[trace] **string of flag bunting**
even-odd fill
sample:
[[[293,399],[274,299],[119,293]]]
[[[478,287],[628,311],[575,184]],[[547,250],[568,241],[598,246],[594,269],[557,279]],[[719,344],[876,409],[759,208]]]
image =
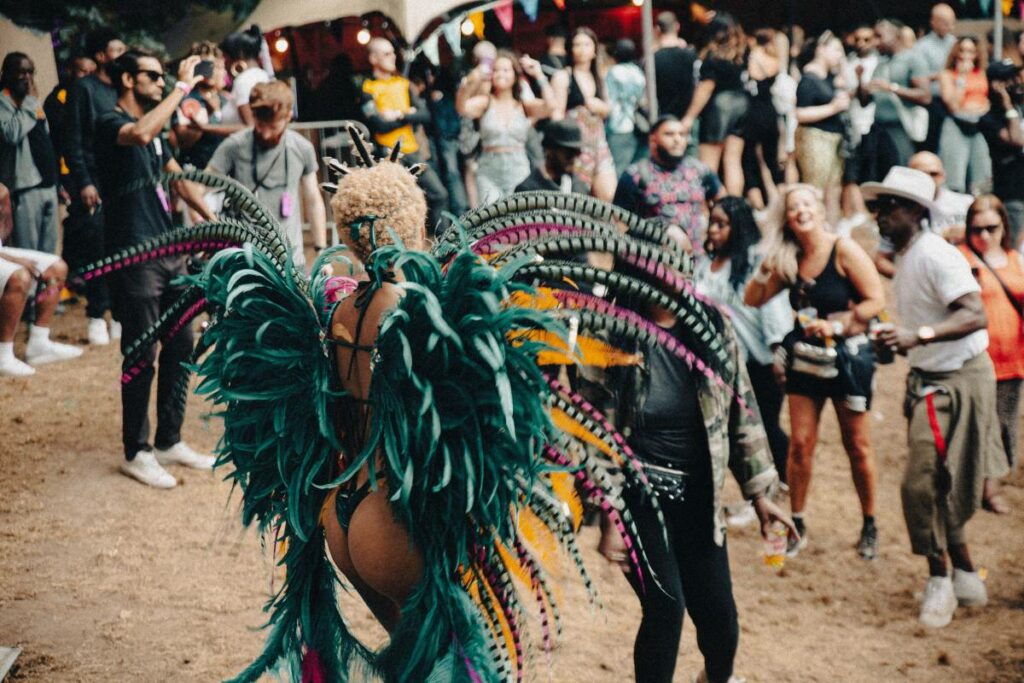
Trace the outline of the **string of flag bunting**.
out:
[[[443,37],[456,57],[462,55],[462,28],[464,23],[471,22],[474,35],[483,40],[484,32],[484,21],[483,16],[485,12],[492,11],[505,31],[511,33],[514,20],[514,0],[494,0],[457,15],[440,25],[424,38],[411,53],[413,58],[421,53],[436,67],[440,62],[439,50],[440,46],[439,40]],[[534,22],[538,15],[539,0],[518,0],[529,21]],[[552,0],[559,10],[565,10],[565,0]]]

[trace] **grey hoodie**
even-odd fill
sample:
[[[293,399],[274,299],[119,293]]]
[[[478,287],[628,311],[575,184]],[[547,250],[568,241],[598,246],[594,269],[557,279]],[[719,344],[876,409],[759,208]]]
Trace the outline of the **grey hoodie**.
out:
[[[28,137],[35,124],[45,125],[45,120],[37,119],[37,111],[40,105],[38,99],[30,94],[26,96],[19,107],[7,91],[0,91],[0,181],[12,192],[37,186],[42,182],[42,177],[35,165],[31,151]]]

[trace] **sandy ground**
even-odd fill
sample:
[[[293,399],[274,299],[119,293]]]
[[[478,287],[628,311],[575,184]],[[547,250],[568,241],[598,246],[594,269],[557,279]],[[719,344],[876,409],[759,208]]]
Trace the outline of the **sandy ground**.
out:
[[[152,491],[119,474],[119,355],[114,347],[89,348],[79,361],[42,367],[32,379],[0,379],[0,646],[20,646],[24,650],[10,679],[21,682],[222,680],[243,668],[260,650],[262,609],[272,576],[256,535],[240,528],[237,503],[219,476],[177,469],[180,485],[172,491]],[[762,564],[762,543],[752,528],[731,531],[729,545],[742,631],[736,671],[752,683],[776,681],[1024,681],[1024,478],[1019,473],[1006,489],[1015,513],[1006,518],[980,512],[968,527],[975,559],[988,570],[989,607],[959,610],[951,627],[932,633],[917,625],[915,596],[925,581],[924,562],[910,555],[899,505],[899,485],[905,454],[905,425],[899,410],[904,364],[882,368],[872,423],[878,454],[878,514],[882,559],[866,564],[853,551],[860,524],[858,507],[833,416],[825,417],[808,514],[811,546],[777,576]],[[605,607],[591,608],[577,583],[566,582],[561,603],[566,631],[550,660],[536,647],[527,665],[529,681],[631,681],[632,643],[640,613],[626,581],[596,555],[594,530],[586,528],[581,542]],[[219,435],[217,420],[203,418],[209,407],[192,397],[184,436],[195,446],[211,450]],[[689,682],[701,667],[691,623],[686,623],[676,680]],[[82,308],[73,305],[55,324],[55,337],[82,344],[85,328]],[[345,610],[359,632],[378,642],[382,635],[358,600],[345,598]]]

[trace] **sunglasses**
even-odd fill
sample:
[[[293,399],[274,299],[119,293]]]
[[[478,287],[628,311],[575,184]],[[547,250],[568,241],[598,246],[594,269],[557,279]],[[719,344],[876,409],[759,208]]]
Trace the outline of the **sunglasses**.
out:
[[[866,207],[870,212],[876,214],[885,211],[908,206],[909,202],[901,198],[891,195],[884,195],[874,200],[866,201]]]
[[[139,70],[135,72],[135,75],[144,74],[148,76],[151,81],[157,81],[163,79],[165,74],[161,71],[149,70]]]
[[[992,234],[996,232],[1002,228],[1002,224],[991,224],[993,225],[976,226],[972,226],[968,228],[969,233],[976,234],[982,232],[986,232]]]

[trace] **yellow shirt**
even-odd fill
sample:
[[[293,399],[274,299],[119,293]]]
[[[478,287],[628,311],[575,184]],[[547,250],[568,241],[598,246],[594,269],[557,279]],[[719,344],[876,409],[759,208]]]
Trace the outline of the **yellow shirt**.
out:
[[[363,84],[363,91],[373,97],[377,111],[394,110],[407,113],[411,108],[409,91],[410,85],[408,80],[398,75],[394,75],[386,79],[366,79]],[[375,141],[380,145],[386,147],[393,147],[400,139],[402,152],[412,153],[417,151],[419,146],[416,140],[412,126],[407,124],[388,132],[374,135]]]

